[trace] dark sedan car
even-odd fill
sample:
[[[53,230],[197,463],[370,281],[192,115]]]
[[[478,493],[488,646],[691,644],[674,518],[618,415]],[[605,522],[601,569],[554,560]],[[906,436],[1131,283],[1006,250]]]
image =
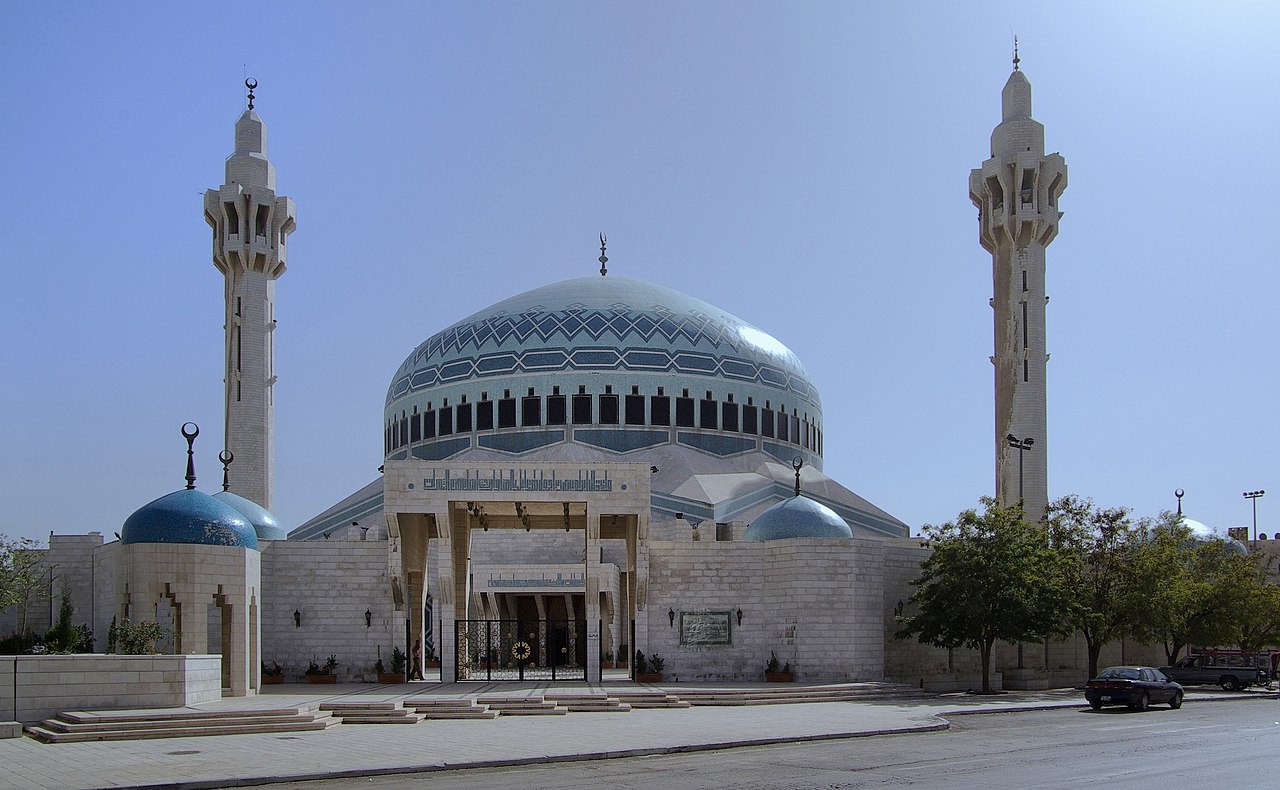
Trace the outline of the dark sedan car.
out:
[[[1183,689],[1178,683],[1171,681],[1159,670],[1151,667],[1131,666],[1117,666],[1104,669],[1086,685],[1085,696],[1091,707],[1097,711],[1105,705],[1124,705],[1137,710],[1145,710],[1152,704],[1166,703],[1173,709],[1180,709],[1184,696]]]

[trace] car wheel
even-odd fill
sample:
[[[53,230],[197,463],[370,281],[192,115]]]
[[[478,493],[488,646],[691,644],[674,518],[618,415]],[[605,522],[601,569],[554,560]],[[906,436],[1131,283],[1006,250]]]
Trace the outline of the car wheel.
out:
[[[1094,710],[1099,710],[1103,707],[1101,701],[1090,701],[1089,703],[1090,707]]]
[[[1134,707],[1139,711],[1144,711],[1148,710],[1150,703],[1149,693],[1143,692]]]
[[[1183,698],[1183,692],[1177,691],[1170,700],[1169,705],[1171,709],[1176,710],[1182,706]]]
[[[1227,691],[1235,691],[1239,689],[1239,684],[1237,680],[1234,676],[1223,676],[1219,682],[1221,688]]]

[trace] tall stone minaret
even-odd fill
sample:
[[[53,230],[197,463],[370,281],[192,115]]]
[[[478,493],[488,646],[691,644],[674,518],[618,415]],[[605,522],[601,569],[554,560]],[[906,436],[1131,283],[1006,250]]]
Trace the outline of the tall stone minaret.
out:
[[[225,281],[225,380],[225,448],[234,454],[230,490],[270,510],[274,505],[274,381],[275,280],[286,271],[286,240],[295,228],[295,206],[291,199],[276,195],[276,170],[266,157],[267,129],[253,105],[256,80],[246,80],[248,107],[235,124],[235,150],[226,161],[224,185],[204,194],[204,217],[213,230],[212,259]]]
[[[1027,517],[1034,520],[1044,515],[1047,497],[1046,337],[1045,250],[1057,234],[1060,217],[1059,198],[1068,184],[1065,160],[1057,153],[1045,156],[1043,126],[1031,117],[1031,85],[1019,67],[1015,42],[1014,69],[1002,91],[1002,121],[991,134],[991,157],[969,175],[970,198],[979,209],[980,243],[992,255],[994,328],[996,479],[996,500],[1006,504],[1018,502],[1021,493]]]

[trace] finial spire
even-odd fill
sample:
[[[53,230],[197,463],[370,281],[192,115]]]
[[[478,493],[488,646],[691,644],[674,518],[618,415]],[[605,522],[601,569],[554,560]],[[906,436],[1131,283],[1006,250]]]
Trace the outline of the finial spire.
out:
[[[253,92],[258,85],[256,79],[252,78],[246,78],[244,83],[248,91],[248,110],[254,110],[254,101],[255,97]]]
[[[798,456],[793,459],[792,464],[795,471],[795,496],[798,497],[801,495],[801,470],[804,465],[804,459]]]
[[[199,426],[192,422],[187,422],[182,425],[181,432],[188,445],[186,474],[185,478],[187,482],[186,489],[190,490],[195,488],[196,475],[194,470],[193,449],[194,440],[199,436]]]
[[[601,264],[600,273],[603,277],[607,275],[607,269],[606,265],[608,261],[606,254],[607,238],[604,232],[602,231],[599,236],[601,247],[601,255],[598,260]]]
[[[1013,70],[1018,72],[1020,60],[1019,55],[1018,41],[1016,33],[1013,38]]]
[[[218,458],[223,465],[223,480],[222,485],[223,491],[229,491],[229,467],[234,459],[234,454],[229,450],[220,451]]]

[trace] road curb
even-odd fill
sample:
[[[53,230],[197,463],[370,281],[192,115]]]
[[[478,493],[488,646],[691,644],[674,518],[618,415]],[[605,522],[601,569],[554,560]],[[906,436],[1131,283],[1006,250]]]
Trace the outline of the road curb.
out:
[[[250,777],[156,783],[131,786],[138,790],[212,790],[219,788],[260,786],[268,784],[436,772],[549,764],[723,750],[746,747],[860,738],[877,736],[945,731],[950,725],[944,720],[916,725],[847,732],[814,734],[790,738],[779,737],[581,753],[447,763],[437,762],[418,765]],[[108,785],[94,790],[118,789],[120,785]]]

